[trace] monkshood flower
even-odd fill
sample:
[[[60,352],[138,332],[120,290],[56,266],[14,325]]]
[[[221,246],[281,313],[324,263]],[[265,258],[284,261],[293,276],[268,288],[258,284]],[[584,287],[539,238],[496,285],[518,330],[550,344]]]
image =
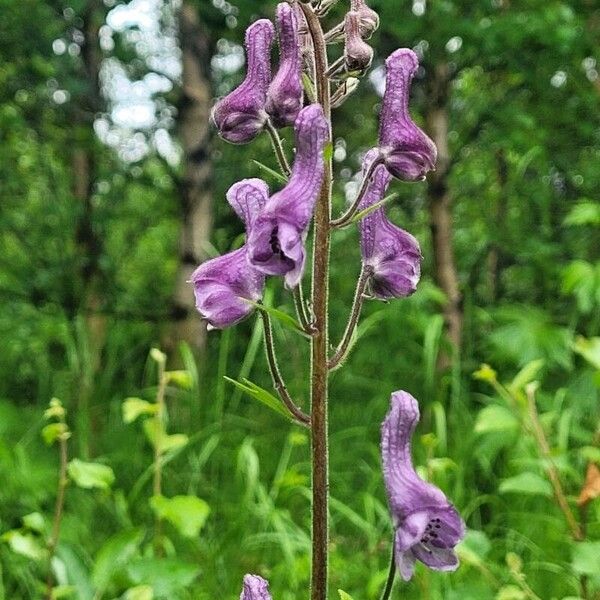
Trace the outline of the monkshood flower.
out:
[[[344,33],[345,37],[344,56],[345,69],[349,73],[361,73],[367,69],[371,64],[373,56],[373,50],[362,38],[360,32],[360,12],[351,11],[346,14],[344,22]]]
[[[275,126],[282,127],[293,125],[298,114],[302,107],[303,97],[303,88],[301,79],[302,69],[302,52],[298,21],[294,9],[287,3],[280,3],[277,7],[277,26],[280,60],[278,69],[268,89],[266,104],[266,110]]]
[[[260,576],[250,574],[244,575],[243,585],[243,589],[240,596],[240,600],[272,600],[272,597],[268,589],[268,582]]]
[[[247,300],[258,302],[262,297],[265,280],[265,275],[248,263],[247,256],[247,245],[236,250],[205,262],[196,269],[191,277],[195,295],[197,309],[208,324],[208,329],[221,329],[236,324],[253,312],[254,308]],[[234,184],[227,193],[227,200],[249,230],[268,198],[268,187],[261,179],[247,179]]]
[[[263,128],[268,116],[265,110],[266,95],[271,79],[270,52],[274,36],[274,28],[272,22],[266,19],[261,19],[252,24],[246,31],[245,43],[247,59],[247,70],[245,79],[237,88],[218,102],[213,109],[211,117],[222,138],[233,143],[245,143],[251,141]]]
[[[381,444],[384,479],[395,528],[395,556],[398,569],[405,582],[412,577],[417,559],[433,570],[454,571],[459,563],[454,547],[465,535],[465,525],[457,511],[439,488],[422,480],[414,470],[411,457],[411,439],[420,417],[418,402],[405,391],[397,391],[391,395],[391,407],[383,423]]]
[[[386,85],[380,119],[379,146],[387,168],[394,177],[406,181],[414,181],[423,180],[426,173],[434,168],[437,156],[437,150],[433,142],[411,119],[408,108],[410,86],[413,77],[418,68],[418,57],[411,49],[398,49],[386,59]]]
[[[309,225],[320,190],[324,171],[324,161],[323,152],[330,131],[320,104],[312,104],[301,110],[295,123],[296,154],[290,177],[285,187],[271,197],[250,228],[247,242],[249,262],[265,274],[285,276],[285,283],[288,288],[294,288],[299,282],[302,276],[305,259],[304,243]]]
[[[382,300],[408,296],[414,292],[420,277],[421,253],[417,240],[410,234],[389,221],[382,206],[374,210],[359,221],[360,240],[363,265],[372,271],[368,289],[371,295]],[[372,175],[358,209],[363,210],[382,200],[391,180],[391,176],[383,164],[379,164]],[[366,154],[363,160],[363,177],[367,174],[374,160],[378,158],[378,151],[374,149]]]

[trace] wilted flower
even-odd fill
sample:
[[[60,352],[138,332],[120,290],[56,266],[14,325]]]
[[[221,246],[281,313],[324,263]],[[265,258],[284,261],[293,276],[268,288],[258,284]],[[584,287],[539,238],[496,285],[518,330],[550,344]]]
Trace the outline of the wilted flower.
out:
[[[301,78],[302,70],[302,53],[298,21],[294,10],[288,3],[282,2],[277,7],[277,26],[280,58],[279,67],[268,89],[266,104],[266,110],[275,126],[282,127],[293,124],[302,107],[303,95],[303,90]]]
[[[403,579],[408,580],[412,577],[415,561],[419,560],[433,570],[452,571],[458,567],[459,561],[453,548],[465,535],[464,523],[457,511],[439,488],[422,480],[414,470],[411,457],[411,439],[420,417],[418,403],[411,395],[403,391],[397,391],[391,395],[391,407],[383,423],[381,444],[384,479],[395,528],[395,554],[397,567]]]
[[[414,181],[423,180],[426,173],[434,168],[437,156],[437,150],[432,140],[412,121],[408,109],[409,96],[411,81],[418,67],[418,57],[411,49],[398,49],[386,59],[386,86],[380,120],[379,143],[381,153],[388,169],[393,176],[404,181]]]
[[[209,329],[220,329],[236,324],[253,312],[254,308],[247,300],[257,302],[262,298],[265,276],[247,261],[247,245],[236,250],[205,262],[197,268],[191,276],[196,300],[196,308],[207,322]],[[227,193],[227,199],[232,207],[245,224],[247,229],[251,227],[258,213],[266,203],[268,196],[268,187],[261,179],[247,179],[234,184]]]
[[[268,589],[268,582],[260,576],[249,574],[244,576],[242,592],[240,596],[240,600],[273,600]]]
[[[373,50],[362,38],[360,32],[360,25],[361,21],[360,14],[354,11],[351,11],[346,14],[344,22],[344,35],[345,39],[344,54],[344,62],[345,70],[349,73],[361,73],[367,69],[371,64],[373,56]]]
[[[407,296],[414,292],[420,277],[421,252],[417,240],[410,234],[389,221],[383,207],[379,207],[360,220],[359,225],[363,265],[371,269],[372,273],[368,288],[372,295],[381,300]],[[359,207],[359,211],[365,209],[382,200],[392,177],[381,163],[375,169]],[[366,176],[373,161],[377,159],[378,151],[374,149],[367,153],[363,161],[363,176]]]
[[[350,0],[351,11],[358,13],[359,19],[359,31],[362,39],[368,39],[379,26],[379,17],[377,13],[366,4],[365,0]],[[335,27],[326,34],[326,42],[331,43],[341,41],[344,39],[345,22]]]
[[[270,55],[271,46],[274,38],[274,28],[272,22],[266,19],[260,19],[247,28],[245,43],[247,59],[247,70],[245,79],[237,88],[218,102],[213,109],[211,117],[221,136],[226,140],[233,143],[245,143],[251,141],[262,129],[268,117],[265,108],[266,96],[271,78]]]
[[[271,197],[251,227],[248,236],[248,254],[251,264],[264,273],[275,275],[285,275],[286,285],[290,288],[295,287],[301,279],[305,260],[304,242],[307,230],[321,186],[324,170],[324,160],[323,153],[329,130],[322,108],[319,104],[313,104],[301,110],[295,124],[296,154],[289,181],[283,189]]]

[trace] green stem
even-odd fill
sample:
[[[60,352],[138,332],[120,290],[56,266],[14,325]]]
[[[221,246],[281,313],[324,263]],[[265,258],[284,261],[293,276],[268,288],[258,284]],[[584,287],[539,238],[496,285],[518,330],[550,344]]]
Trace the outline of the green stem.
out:
[[[357,284],[350,316],[342,338],[334,354],[329,361],[328,366],[331,371],[341,364],[347,355],[360,315],[362,307],[364,294],[367,284],[372,273],[372,268],[363,266],[361,270]]]
[[[155,417],[155,430],[154,459],[153,496],[157,497],[162,495],[162,447],[161,443],[164,430],[164,413],[165,407],[164,403],[166,384],[165,365],[163,360],[158,363],[158,387],[156,399],[156,403],[157,407]],[[156,516],[154,543],[156,556],[160,557],[162,554],[161,538],[162,522],[159,516]]]
[[[332,167],[331,158],[327,158],[320,196],[315,209],[312,290],[312,304],[316,333],[311,339],[311,434],[312,476],[312,539],[311,600],[326,600],[328,580],[328,396],[328,275],[329,267]],[[300,3],[312,39],[315,58],[317,96],[329,124],[331,119],[330,96],[330,83],[325,74],[328,69],[326,46],[320,21],[309,4]]]
[[[260,310],[260,314],[263,321],[263,327],[265,346],[268,363],[274,386],[281,400],[296,422],[306,427],[310,427],[310,417],[307,415],[295,404],[288,391],[278,366],[275,349],[270,318],[266,311]]]
[[[266,129],[269,134],[278,163],[283,174],[287,177],[289,177],[291,170],[284,151],[282,141],[277,130],[269,119],[266,120]]]
[[[63,513],[66,488],[68,481],[67,475],[68,461],[67,445],[68,433],[65,429],[60,435],[58,439],[60,452],[59,474],[52,532],[48,545],[48,561],[49,565],[46,583],[46,599],[51,600],[53,588],[52,562],[59,539]],[[64,418],[60,423],[65,424]]]
[[[393,587],[396,572],[395,553],[395,547],[394,540],[392,540],[392,549],[389,570],[388,575],[384,589],[380,600],[387,600],[390,598]]]

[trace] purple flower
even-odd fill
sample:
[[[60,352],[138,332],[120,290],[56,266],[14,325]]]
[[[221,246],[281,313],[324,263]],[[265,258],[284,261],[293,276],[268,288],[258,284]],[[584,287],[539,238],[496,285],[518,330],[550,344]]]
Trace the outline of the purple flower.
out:
[[[414,470],[411,457],[411,439],[420,417],[418,403],[411,395],[403,391],[397,391],[391,395],[391,407],[382,425],[382,436],[381,445],[384,477],[390,508],[393,516],[395,531],[395,554],[397,567],[403,579],[407,582],[412,576],[417,559],[433,570],[452,571],[458,567],[459,562],[454,550],[457,543],[465,536],[465,525],[457,511],[439,488],[422,480]]]
[[[369,7],[366,4],[365,0],[351,0],[351,10],[359,13],[360,19],[360,33],[363,38],[369,38],[379,26],[379,17],[377,13]]]
[[[287,3],[283,2],[277,5],[277,26],[280,56],[279,68],[268,89],[266,104],[266,110],[276,127],[284,127],[293,124],[302,107],[303,95],[303,90],[301,78],[302,68],[302,53],[298,22],[294,9]]]
[[[408,110],[409,92],[412,79],[418,67],[418,57],[411,49],[398,49],[386,59],[386,86],[380,120],[379,143],[381,153],[388,169],[393,176],[404,181],[414,181],[423,180],[426,173],[434,168],[437,156],[437,150],[433,142],[412,120]]]
[[[271,79],[270,51],[274,36],[274,26],[268,19],[261,19],[252,24],[246,31],[245,43],[247,58],[247,71],[245,80],[233,91],[218,102],[213,109],[211,117],[221,136],[226,140],[233,143],[245,143],[251,141],[263,128],[267,118],[267,114],[264,109],[268,87]]]
[[[321,186],[324,170],[324,162],[323,151],[329,136],[329,128],[321,107],[318,103],[302,108],[295,123],[296,145],[296,155],[289,180],[285,187],[271,197],[250,228],[247,242],[249,262],[265,274],[284,275],[287,287],[292,288],[298,284],[302,276],[305,259],[304,243],[307,230]]]
[[[372,61],[373,55],[373,50],[368,44],[363,41],[360,31],[361,19],[359,12],[351,11],[346,14],[344,22],[344,33],[345,37],[344,56],[345,69],[349,73],[361,73],[369,67]]]
[[[205,262],[198,267],[191,276],[191,282],[193,283],[197,309],[208,324],[209,329],[220,329],[236,324],[253,312],[254,308],[247,300],[258,302],[262,297],[265,279],[265,275],[248,263],[247,256],[247,245],[241,248]],[[268,187],[261,179],[247,179],[234,184],[227,193],[227,198],[231,206],[245,224],[247,229],[251,227],[259,212],[266,203],[268,196]]]
[[[383,207],[379,207],[359,221],[361,248],[363,264],[371,269],[372,273],[369,285],[369,291],[375,297],[382,300],[408,296],[414,292],[420,277],[421,252],[417,240],[410,234],[389,221]],[[390,182],[391,176],[384,165],[380,164],[375,169],[359,206],[360,211],[380,201],[384,196]],[[367,153],[363,161],[363,176],[365,176],[372,163],[378,156],[377,150],[373,149]]]
[[[249,574],[244,576],[242,592],[240,596],[240,600],[273,600],[268,589],[268,582],[260,576]]]

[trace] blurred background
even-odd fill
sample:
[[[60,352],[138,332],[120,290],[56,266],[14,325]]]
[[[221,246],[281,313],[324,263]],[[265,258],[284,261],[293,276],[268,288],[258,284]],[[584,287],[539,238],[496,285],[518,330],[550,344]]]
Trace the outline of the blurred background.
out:
[[[246,0],[0,0],[0,543],[0,599],[58,598],[130,600],[236,598],[246,571],[269,577],[276,600],[306,598],[309,575],[309,441],[306,434],[222,378],[247,379],[270,390],[256,317],[230,330],[206,333],[194,309],[189,274],[199,262],[240,245],[244,231],[224,200],[227,188],[242,177],[265,177],[273,189],[280,184],[252,160],[276,168],[267,136],[237,148],[217,139],[207,122],[212,102],[239,83],[244,71],[243,32],[250,21],[274,14],[275,2]],[[391,185],[398,198],[387,208],[391,219],[417,236],[425,256],[420,289],[410,299],[366,305],[356,347],[331,385],[331,598],[339,587],[358,600],[378,598],[386,578],[392,532],[380,469],[379,430],[392,390],[407,389],[420,400],[423,414],[413,451],[422,474],[438,484],[455,502],[469,525],[459,572],[448,576],[419,569],[411,585],[398,584],[393,598],[506,600],[600,598],[600,336],[600,7],[595,0],[371,0],[382,21],[371,41],[377,56],[366,78],[334,116],[335,211],[356,192],[361,154],[375,144],[387,55],[398,47],[412,47],[423,59],[413,87],[411,113],[441,149],[438,169],[424,183]],[[335,233],[332,251],[331,305],[333,342],[343,330],[359,268],[358,232],[352,227]],[[288,386],[306,408],[308,345],[288,329],[276,326],[276,340]],[[278,281],[270,281],[267,295],[272,305],[290,312],[290,299]],[[348,6],[341,0],[325,21],[334,27]],[[156,412],[169,416],[162,426]]]

